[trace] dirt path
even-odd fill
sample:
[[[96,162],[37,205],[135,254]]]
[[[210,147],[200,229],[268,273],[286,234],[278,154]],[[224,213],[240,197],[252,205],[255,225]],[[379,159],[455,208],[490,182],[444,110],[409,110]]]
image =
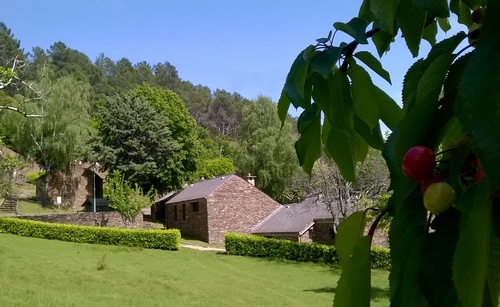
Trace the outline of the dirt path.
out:
[[[188,244],[182,243],[179,245],[183,248],[187,248],[199,250],[208,251],[214,251],[225,252],[225,249],[221,248],[204,247],[195,245]]]

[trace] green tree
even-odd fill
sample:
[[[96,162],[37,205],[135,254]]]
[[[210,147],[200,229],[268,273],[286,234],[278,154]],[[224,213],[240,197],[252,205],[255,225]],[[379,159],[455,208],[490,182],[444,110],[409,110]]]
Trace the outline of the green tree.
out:
[[[175,163],[174,158],[178,153],[180,147],[172,137],[172,133],[164,122],[164,118],[145,100],[137,96],[117,95],[113,97],[108,97],[106,101],[97,106],[96,114],[98,135],[91,142],[94,155],[88,158],[102,163],[104,168],[112,172],[117,171],[124,175],[131,185],[137,185],[145,191],[156,190],[164,192],[178,187],[175,174],[171,173]]]
[[[187,182],[191,181],[197,168],[196,164],[200,149],[200,144],[197,138],[196,129],[196,123],[178,95],[169,90],[164,90],[145,84],[143,84],[130,93],[149,103],[162,117],[162,121],[168,128],[171,132],[172,139],[179,147],[175,154],[171,156],[171,163],[168,168],[170,189],[179,189]]]
[[[211,178],[216,177],[221,175],[233,173],[235,169],[233,162],[230,158],[223,157],[211,158],[213,159],[202,160],[199,164],[198,169],[195,176],[195,179],[207,178]]]
[[[296,139],[290,122],[286,121],[282,129],[280,121],[276,113],[276,105],[269,98],[261,96],[255,101],[248,104],[243,111],[243,117],[240,128],[239,134],[240,146],[235,158],[235,164],[237,171],[246,174],[251,174],[257,176],[256,185],[272,197],[281,201],[286,201],[284,193],[286,186],[286,179],[290,177],[299,170],[298,162],[294,152],[293,144]]]
[[[11,67],[14,60],[20,61],[24,61],[24,53],[20,46],[20,41],[14,38],[12,31],[7,27],[5,23],[0,22],[0,66],[5,67]]]
[[[356,181],[356,163],[365,159],[369,146],[382,151],[390,171],[392,195],[380,216],[387,212],[392,216],[390,231],[391,260],[390,287],[391,306],[498,306],[500,293],[500,227],[498,190],[500,186],[500,129],[498,123],[500,111],[500,91],[498,87],[500,76],[500,38],[497,34],[500,24],[500,1],[401,1],[363,0],[358,16],[346,23],[336,22],[334,28],[351,36],[353,42],[334,44],[332,33],[303,50],[295,60],[287,77],[278,108],[279,116],[284,123],[290,104],[304,109],[298,121],[299,139],[296,144],[298,157],[303,169],[310,173],[316,160],[324,153],[335,162],[345,181]],[[370,250],[371,238],[379,220],[375,221],[366,237],[363,232],[365,220],[364,213],[355,213],[340,224],[336,245],[343,271],[337,285],[334,306],[368,306],[370,302]],[[403,83],[402,108],[372,82],[366,67],[390,82],[389,74],[375,57],[364,51],[355,51],[371,39],[382,57],[400,31],[412,55],[418,56],[421,40],[425,39],[433,45],[427,56],[415,62],[408,70]],[[448,17],[455,14],[465,30],[469,27],[469,46],[460,48],[468,34],[460,32],[436,43],[438,26],[445,31],[450,29]],[[403,169],[424,170],[423,180],[434,179],[435,172],[448,183],[435,183],[422,193],[419,180],[412,180],[403,174]],[[438,215],[426,211],[428,200],[442,208],[453,203],[453,193],[457,196],[454,205]],[[404,157],[416,145],[427,147],[425,156]],[[382,139],[379,123],[380,119],[393,131],[386,142]],[[437,165],[428,167],[422,160],[433,159],[439,149]]]
[[[144,194],[143,190],[136,184],[132,187],[130,183],[126,180],[123,175],[116,171],[114,171],[111,175],[107,177],[104,187],[104,195],[108,198],[110,202],[109,206],[119,212],[126,226],[134,222],[135,218],[141,211],[141,209],[151,206],[155,197],[153,189]]]
[[[27,111],[41,115],[37,118],[18,116],[16,121],[11,122],[16,128],[17,133],[12,140],[13,147],[22,155],[36,162],[47,171],[46,184],[50,183],[50,176],[54,172],[66,169],[71,162],[81,157],[86,138],[86,128],[89,124],[90,119],[89,110],[89,100],[91,89],[87,83],[77,81],[70,76],[60,78],[55,83],[44,77],[42,83],[36,86],[50,88],[50,92],[35,104],[29,104]]]

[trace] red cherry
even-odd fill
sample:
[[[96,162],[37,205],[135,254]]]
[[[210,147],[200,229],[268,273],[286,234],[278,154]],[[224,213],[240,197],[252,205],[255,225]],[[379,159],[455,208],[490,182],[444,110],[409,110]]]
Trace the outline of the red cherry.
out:
[[[476,172],[474,177],[474,181],[477,183],[483,180],[486,176],[486,174],[483,168],[479,159],[477,161]]]
[[[437,174],[433,174],[432,177],[429,177],[422,180],[420,184],[421,192],[423,195],[427,189],[431,184],[439,182],[442,182],[446,179],[441,175]]]
[[[422,180],[433,176],[434,170],[436,166],[435,155],[433,151],[429,148],[424,146],[416,146],[411,148],[410,148],[403,158],[402,169],[403,173],[411,180]]]
[[[470,18],[472,22],[478,24],[482,23],[483,19],[485,15],[485,8],[479,7],[481,8],[478,8],[472,12]]]

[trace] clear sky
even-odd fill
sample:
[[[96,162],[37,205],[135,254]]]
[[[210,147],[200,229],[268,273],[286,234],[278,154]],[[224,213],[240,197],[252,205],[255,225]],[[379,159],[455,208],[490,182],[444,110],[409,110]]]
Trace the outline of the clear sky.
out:
[[[36,46],[48,49],[54,42],[61,41],[71,48],[85,53],[93,62],[101,52],[115,61],[125,57],[133,63],[145,61],[151,64],[168,61],[176,67],[181,79],[208,86],[213,90],[217,88],[239,93],[246,98],[253,99],[260,95],[268,96],[277,101],[289,69],[297,54],[308,45],[315,43],[315,38],[326,36],[335,21],[347,22],[356,15],[361,1],[315,0],[254,0],[250,1],[236,0],[91,0],[3,0],[0,18],[12,31],[16,39],[20,40],[25,52]],[[414,60],[401,39],[382,60],[383,65],[391,74],[393,86],[375,76],[373,81],[399,102],[403,75]],[[352,41],[349,37],[338,35],[337,45],[341,40]],[[362,46],[358,49],[374,52],[373,48]],[[425,42],[424,53],[428,48]],[[293,116],[298,114],[291,109]]]

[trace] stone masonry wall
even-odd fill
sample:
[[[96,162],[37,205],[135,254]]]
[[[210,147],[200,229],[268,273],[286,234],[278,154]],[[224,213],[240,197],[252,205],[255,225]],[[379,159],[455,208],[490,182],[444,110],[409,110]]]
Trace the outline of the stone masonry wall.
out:
[[[150,228],[152,227],[151,223],[147,221],[143,221],[143,216],[141,212],[132,224],[126,227],[121,216],[118,212],[81,212],[83,213],[63,214],[28,215],[18,216],[16,218],[33,220],[52,223],[69,224],[87,226],[105,226],[110,227],[133,228]]]
[[[334,240],[331,236],[331,230],[333,226],[332,222],[328,223],[322,222],[315,222],[312,229],[312,241],[316,243],[329,245],[333,245],[335,241]]]
[[[46,200],[51,204],[56,204],[56,197],[61,195],[62,201],[62,205],[66,207],[70,207],[76,210],[83,210],[82,205],[88,197],[93,197],[94,189],[94,178],[96,178],[96,198],[103,198],[102,187],[102,180],[99,175],[95,176],[91,170],[89,170],[89,163],[83,164],[75,163],[71,165],[69,170],[65,172],[59,172],[52,175],[49,185],[49,190],[45,192],[45,182],[42,176],[36,183],[36,197],[40,200]]]
[[[185,236],[202,240],[208,242],[209,238],[208,232],[207,207],[207,203],[206,199],[201,199],[197,200],[194,200],[190,202],[169,204],[166,207],[166,214],[167,228],[172,228],[179,229],[184,237]],[[193,205],[196,201],[199,205],[199,211],[197,212],[193,211]],[[183,208],[182,207],[184,203],[186,215],[184,220]],[[175,212],[177,209],[177,215]]]
[[[275,201],[257,188],[240,177],[233,175],[216,190],[210,194],[207,198],[208,234],[208,243],[224,243],[224,236],[226,232],[234,232],[242,234],[250,234],[251,230],[255,226],[278,208],[281,205]]]

